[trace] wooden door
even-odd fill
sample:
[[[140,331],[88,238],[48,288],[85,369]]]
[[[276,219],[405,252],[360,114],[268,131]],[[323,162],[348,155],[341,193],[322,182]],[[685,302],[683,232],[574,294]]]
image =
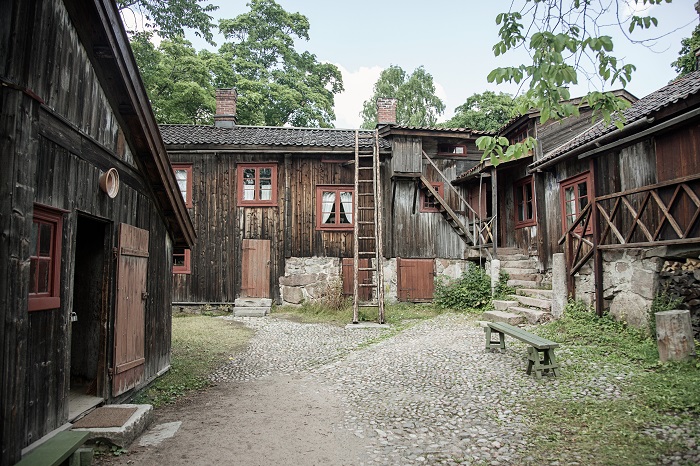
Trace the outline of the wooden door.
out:
[[[397,258],[397,264],[398,300],[406,302],[427,302],[432,301],[434,292],[434,259],[409,259]]]
[[[353,277],[354,266],[353,268],[354,258],[342,258],[342,265],[343,294],[347,296],[353,296],[353,290],[354,286]],[[372,276],[370,271],[360,271],[358,277],[358,284],[372,284]],[[359,299],[362,301],[369,301],[371,297],[372,288],[368,287],[359,287]],[[359,268],[368,268],[370,265],[370,259],[364,258],[359,260]]]
[[[117,272],[117,284],[114,332],[114,358],[112,395],[117,396],[138,385],[143,380],[145,364],[145,301],[147,297],[146,279],[147,277],[149,232],[126,224],[120,224]]]
[[[244,239],[242,245],[242,278],[241,297],[267,298],[270,297],[270,240]]]

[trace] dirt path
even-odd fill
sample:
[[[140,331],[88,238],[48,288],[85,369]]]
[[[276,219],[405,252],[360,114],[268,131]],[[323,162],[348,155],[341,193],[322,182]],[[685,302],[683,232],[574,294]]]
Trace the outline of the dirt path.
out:
[[[363,451],[363,440],[341,429],[343,414],[340,401],[337,397],[312,381],[299,377],[277,376],[244,383],[224,383],[158,411],[150,430],[160,424],[181,421],[181,425],[175,436],[155,446],[139,446],[138,438],[126,454],[119,457],[100,459],[99,464],[119,465],[126,464],[149,465],[243,465],[247,466],[266,465],[326,465],[335,466],[360,464]]]

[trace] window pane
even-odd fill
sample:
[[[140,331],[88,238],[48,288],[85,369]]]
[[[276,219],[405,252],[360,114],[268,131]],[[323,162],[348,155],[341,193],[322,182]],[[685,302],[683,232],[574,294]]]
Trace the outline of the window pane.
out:
[[[34,258],[30,258],[30,286],[29,293],[37,293],[37,272],[38,266],[37,268],[38,259]]]
[[[49,290],[49,278],[50,260],[38,260],[38,272],[37,289],[37,293],[47,293]]]
[[[587,197],[587,183],[585,182],[580,182],[582,183],[578,183],[578,196],[579,198],[583,197]]]
[[[460,146],[456,146],[453,152],[456,154],[464,154],[464,147]]]
[[[525,199],[529,202],[533,201],[532,200],[532,184],[529,183],[524,185],[525,195]]]
[[[50,224],[42,223],[39,226],[40,241],[39,242],[39,255],[43,257],[49,257],[51,250],[52,227]]]
[[[243,171],[243,175],[244,179],[255,179],[255,169],[253,168],[245,168]]]
[[[187,200],[187,170],[181,169],[176,169],[175,174],[178,186],[181,193],[183,197],[183,199]]]
[[[271,179],[262,179],[261,177],[260,184],[260,195],[259,200],[271,200],[272,198],[271,193],[272,195]]]
[[[255,180],[253,179],[244,179],[243,194],[243,199],[246,200],[254,200],[255,196]]]
[[[533,203],[530,201],[529,200],[526,204],[527,208],[527,217],[524,219],[528,220],[532,220],[534,217],[533,207]]]
[[[259,175],[262,180],[264,178],[271,179],[272,175],[272,169],[270,168],[260,168],[259,171]]]

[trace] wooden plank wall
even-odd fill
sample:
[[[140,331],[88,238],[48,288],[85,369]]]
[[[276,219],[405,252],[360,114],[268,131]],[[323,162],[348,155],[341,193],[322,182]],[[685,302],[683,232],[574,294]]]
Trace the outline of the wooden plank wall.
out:
[[[508,168],[504,168],[498,171],[498,219],[499,247],[517,248],[525,252],[535,253],[537,250],[538,236],[538,226],[534,226],[515,228],[515,203],[513,187],[514,183],[527,175],[526,170],[527,164],[532,160],[528,158],[526,162],[514,164],[514,166]]]

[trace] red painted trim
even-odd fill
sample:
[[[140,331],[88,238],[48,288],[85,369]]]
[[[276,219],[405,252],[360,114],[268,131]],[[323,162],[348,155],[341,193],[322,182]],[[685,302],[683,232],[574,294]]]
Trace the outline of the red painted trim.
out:
[[[187,189],[186,196],[184,199],[186,207],[189,208],[193,207],[193,195],[192,190],[193,182],[193,178],[192,163],[176,163],[172,164],[173,172],[177,170],[185,170],[187,174],[187,177],[186,184],[187,182],[186,191]]]
[[[592,180],[590,171],[586,171],[578,175],[571,177],[560,182],[560,202],[562,225],[562,232],[566,233],[569,228],[566,213],[566,205],[565,190],[570,187],[574,187],[582,182],[586,182],[587,199],[590,204],[593,195],[592,188]],[[576,209],[576,214],[577,218],[580,213],[579,198],[577,190],[574,190],[574,205]],[[588,227],[585,233],[587,235],[592,234],[592,221],[589,221]],[[582,226],[579,226],[575,231],[580,235],[582,231]]]
[[[513,197],[514,213],[515,229],[538,225],[537,224],[537,218],[536,201],[534,181],[534,176],[531,175],[516,181],[513,185]],[[525,186],[530,185],[532,197],[532,218],[519,219],[517,198],[518,190],[521,193],[523,201],[523,212],[526,213],[526,208],[527,203],[525,194],[526,194]]]
[[[191,274],[191,249],[184,249],[184,265],[178,266],[180,265],[173,265],[172,274]]]
[[[430,213],[439,212],[439,209],[436,207],[432,207],[426,206],[427,198],[425,193],[425,189],[421,189],[420,196],[420,213]],[[440,182],[431,182],[431,184],[438,193],[444,200],[444,183]]]
[[[63,227],[63,213],[64,211],[36,204],[35,203],[33,214],[34,223],[39,223],[50,224],[52,227],[51,245],[49,255],[51,262],[51,267],[49,271],[49,288],[48,292],[42,293],[29,293],[28,300],[28,311],[35,311],[61,308],[60,297],[62,245]],[[30,276],[30,280],[35,280],[39,278]],[[35,288],[30,284],[30,290]],[[38,259],[38,255],[33,257]]]
[[[237,201],[239,206],[249,206],[253,207],[260,206],[262,207],[277,206],[278,183],[277,174],[277,163],[239,163],[237,169]],[[260,179],[259,178],[260,168],[271,168],[271,200],[261,200],[257,199],[249,200],[244,200],[243,180],[244,170],[251,168],[255,169],[255,196],[258,196]]]

